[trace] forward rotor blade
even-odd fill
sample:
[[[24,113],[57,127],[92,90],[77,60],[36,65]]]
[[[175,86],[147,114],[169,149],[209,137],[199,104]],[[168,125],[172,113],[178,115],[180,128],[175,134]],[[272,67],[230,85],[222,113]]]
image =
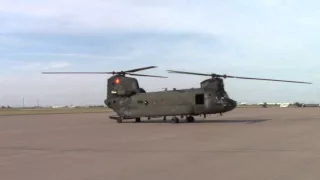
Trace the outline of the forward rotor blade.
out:
[[[207,76],[211,76],[211,74],[196,73],[192,72],[179,71],[171,70],[166,70],[170,73],[174,73],[187,74],[196,75]]]
[[[137,76],[151,77],[165,78],[169,78],[168,77],[160,76],[148,75],[142,74],[128,73],[127,72],[128,75]]]
[[[221,77],[233,78],[242,79],[253,80],[257,80],[272,81],[285,82],[296,83],[311,84],[313,83],[308,82],[296,81],[282,80],[274,79],[258,78],[243,77],[235,76],[221,75],[217,75]]]
[[[113,74],[113,72],[42,72],[42,74]]]
[[[125,71],[123,72],[129,72],[127,73],[131,72],[135,72],[144,70],[158,67],[156,66],[149,66],[147,67],[138,68],[134,69]]]
[[[195,75],[208,76],[215,77],[232,78],[242,79],[253,80],[257,80],[272,81],[285,82],[296,83],[311,84],[313,83],[307,82],[296,81],[282,80],[274,79],[258,78],[245,77],[233,76],[226,75],[212,74],[197,73],[191,72],[180,71],[170,70],[166,70],[170,73],[175,73],[186,74]]]

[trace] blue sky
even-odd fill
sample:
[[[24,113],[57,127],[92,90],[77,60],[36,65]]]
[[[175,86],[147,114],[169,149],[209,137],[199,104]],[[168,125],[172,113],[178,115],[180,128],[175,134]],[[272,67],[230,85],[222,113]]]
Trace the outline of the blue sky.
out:
[[[297,101],[318,102],[320,98],[318,82],[320,78],[318,68],[320,64],[319,57],[320,38],[318,34],[320,27],[319,16],[320,2],[315,1],[255,0],[234,1],[226,0],[201,0],[197,1],[175,0],[148,1],[144,0],[90,0],[70,1],[50,0],[44,2],[36,0],[25,1],[19,0],[1,0],[0,5],[0,104],[20,105],[23,96],[27,105],[35,105],[39,98],[41,104],[102,104],[105,97],[106,76],[97,75],[40,75],[41,71],[101,71],[124,70],[142,66],[157,65],[158,69],[144,71],[149,74],[166,75],[169,79],[138,78],[141,85],[148,91],[155,91],[165,87],[172,88],[199,87],[199,83],[206,78],[183,75],[167,74],[165,70],[169,69],[259,77],[306,81],[312,81],[313,85],[294,84],[227,79],[225,82],[227,90],[231,97],[239,101],[254,102],[268,101],[291,102]]]

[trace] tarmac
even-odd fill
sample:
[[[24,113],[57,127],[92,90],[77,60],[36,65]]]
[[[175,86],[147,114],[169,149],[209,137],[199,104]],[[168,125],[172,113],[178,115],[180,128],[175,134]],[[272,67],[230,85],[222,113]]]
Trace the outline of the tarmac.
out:
[[[51,115],[0,116],[0,180],[7,180],[165,180],[213,179],[220,180],[318,180],[320,176],[320,108],[238,108],[233,111],[222,115],[211,115],[206,118],[196,117],[196,123],[186,123],[184,119],[180,124],[165,123],[161,120],[149,120],[145,119],[140,123],[130,121],[119,124],[115,121],[108,119],[109,113],[98,113]]]

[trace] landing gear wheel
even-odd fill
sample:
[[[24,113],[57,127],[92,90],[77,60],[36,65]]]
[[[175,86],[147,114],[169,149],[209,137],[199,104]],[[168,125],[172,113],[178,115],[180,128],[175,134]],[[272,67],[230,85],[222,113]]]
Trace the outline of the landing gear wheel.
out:
[[[190,122],[194,122],[194,117],[193,116],[189,116],[186,118],[187,122],[192,123]]]
[[[120,117],[118,118],[117,119],[117,123],[122,123],[122,118]]]
[[[141,122],[141,118],[135,118],[135,122]]]
[[[179,123],[179,118],[175,117],[172,118],[172,123]]]

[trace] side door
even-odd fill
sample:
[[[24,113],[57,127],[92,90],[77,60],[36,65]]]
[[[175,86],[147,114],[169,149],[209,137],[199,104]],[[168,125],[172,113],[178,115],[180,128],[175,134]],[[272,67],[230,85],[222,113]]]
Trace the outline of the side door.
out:
[[[199,94],[195,94],[194,99],[194,113],[199,114],[204,113],[206,108],[205,107],[205,97],[204,93],[197,93]]]

